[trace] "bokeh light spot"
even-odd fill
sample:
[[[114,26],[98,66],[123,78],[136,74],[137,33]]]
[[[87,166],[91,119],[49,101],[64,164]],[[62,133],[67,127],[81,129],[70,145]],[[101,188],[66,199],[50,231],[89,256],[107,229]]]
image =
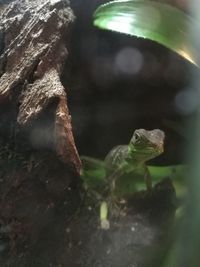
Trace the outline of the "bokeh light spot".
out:
[[[198,103],[198,98],[197,91],[194,90],[189,88],[186,88],[177,94],[175,98],[175,105],[178,112],[183,115],[188,115],[192,113],[197,109]]]
[[[124,74],[130,75],[138,73],[141,69],[143,65],[143,56],[139,50],[135,48],[128,47],[119,51],[115,59],[115,68],[117,72]]]

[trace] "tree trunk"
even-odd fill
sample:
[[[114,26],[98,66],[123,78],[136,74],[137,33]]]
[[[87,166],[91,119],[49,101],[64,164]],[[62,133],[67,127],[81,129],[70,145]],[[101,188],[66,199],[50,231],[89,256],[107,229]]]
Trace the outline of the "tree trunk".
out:
[[[59,255],[63,252],[62,242],[65,230],[65,225],[76,213],[80,206],[81,201],[80,197],[79,176],[81,164],[72,133],[71,118],[67,104],[67,93],[61,82],[60,77],[68,55],[67,45],[71,26],[75,18],[67,0],[18,0],[0,7],[1,14],[0,27],[0,266],[48,266],[60,259]]]
[[[74,20],[74,16],[69,6],[67,1],[63,0],[47,1],[49,0],[33,0],[31,1],[16,1],[8,6],[3,12],[0,25],[1,35],[1,46],[3,49],[0,61],[0,71],[1,75],[0,82],[0,102],[12,101],[16,101],[18,105],[17,116],[17,123],[23,128],[31,124],[33,120],[37,120],[40,116],[49,106],[52,102],[56,102],[54,119],[52,128],[48,135],[51,135],[51,148],[56,150],[57,153],[65,163],[71,165],[74,170],[79,174],[81,165],[72,134],[71,119],[67,105],[67,97],[65,89],[60,80],[60,75],[68,53],[66,45],[70,26]],[[43,138],[46,139],[45,128]]]

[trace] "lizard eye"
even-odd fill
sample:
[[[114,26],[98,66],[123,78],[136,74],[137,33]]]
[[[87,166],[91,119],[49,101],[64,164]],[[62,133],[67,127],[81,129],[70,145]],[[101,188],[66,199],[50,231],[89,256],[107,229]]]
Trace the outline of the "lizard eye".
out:
[[[136,141],[140,140],[140,134],[136,132],[134,135],[135,142]]]

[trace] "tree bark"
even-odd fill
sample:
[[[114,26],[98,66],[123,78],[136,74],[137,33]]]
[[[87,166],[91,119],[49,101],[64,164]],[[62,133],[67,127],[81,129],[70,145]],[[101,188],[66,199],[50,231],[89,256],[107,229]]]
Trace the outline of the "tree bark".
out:
[[[66,45],[70,26],[74,20],[74,16],[67,0],[18,0],[8,5],[2,14],[0,24],[2,53],[0,59],[0,103],[11,101],[15,97],[19,107],[17,111],[17,122],[21,129],[25,128],[34,121],[40,118],[40,116],[49,106],[52,102],[56,103],[55,114],[52,131],[52,147],[66,164],[71,166],[76,173],[80,173],[81,164],[72,133],[71,118],[67,105],[67,94],[60,80],[61,73],[68,54]]]

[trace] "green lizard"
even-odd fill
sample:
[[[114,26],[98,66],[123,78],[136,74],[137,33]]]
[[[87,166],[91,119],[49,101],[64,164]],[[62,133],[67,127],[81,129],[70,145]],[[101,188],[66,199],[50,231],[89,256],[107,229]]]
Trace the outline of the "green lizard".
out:
[[[147,190],[151,190],[152,186],[151,176],[150,175],[147,167],[146,162],[160,155],[164,150],[164,141],[165,135],[163,131],[156,129],[150,131],[143,129],[136,129],[128,145],[120,145],[112,149],[108,154],[105,159],[106,180],[109,180],[111,193],[121,196],[128,194],[132,194],[136,189],[137,183],[141,184],[142,177],[146,183]]]
[[[151,177],[145,162],[156,157],[160,155],[164,150],[164,141],[165,135],[163,131],[156,129],[150,131],[143,129],[136,129],[128,145],[122,145],[115,147],[109,152],[104,161],[104,162],[87,157],[82,157],[83,166],[83,170],[82,175],[86,179],[88,174],[93,173],[96,177],[97,184],[106,185],[108,186],[112,201],[114,200],[125,198],[131,195],[138,190],[137,184],[142,185],[141,180],[144,179],[146,183],[147,190],[151,190],[152,186]],[[101,224],[102,228],[107,229],[109,225],[106,217],[108,212],[106,205],[107,202],[103,201],[100,208],[100,212]],[[92,165],[94,169],[90,173],[91,167]]]

